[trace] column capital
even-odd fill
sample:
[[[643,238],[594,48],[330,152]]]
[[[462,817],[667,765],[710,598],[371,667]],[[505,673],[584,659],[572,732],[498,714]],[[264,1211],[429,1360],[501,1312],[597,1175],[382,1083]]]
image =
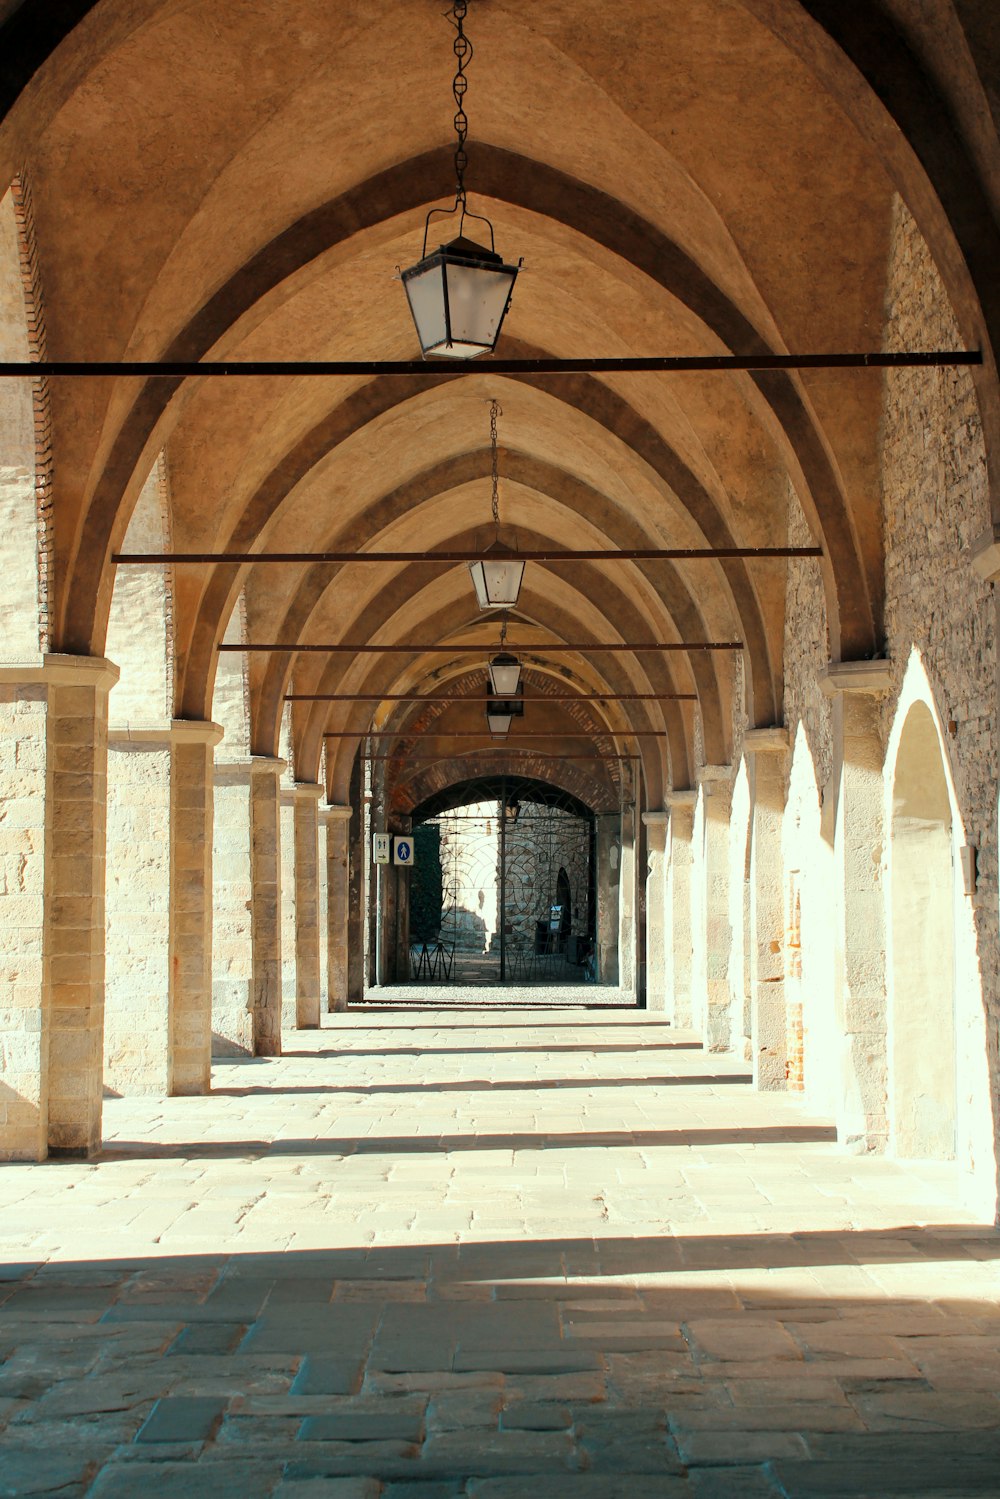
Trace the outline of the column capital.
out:
[[[671,813],[682,810],[693,810],[697,801],[697,788],[685,788],[669,791],[665,798],[667,806]]]
[[[320,815],[332,822],[339,821],[349,821],[353,814],[353,808],[349,805],[328,804],[320,807]]]
[[[707,794],[713,784],[729,784],[735,779],[735,768],[731,765],[717,765],[707,764],[698,768],[696,776],[699,786],[705,788]]]
[[[783,726],[772,726],[748,730],[745,734],[743,745],[743,754],[750,755],[776,753],[787,753],[789,746],[789,736],[787,728]]]
[[[325,793],[325,788],[321,783],[295,782],[290,789],[292,796],[297,800],[314,800],[319,801]]]
[[[287,768],[287,760],[278,757],[259,755],[252,755],[246,763],[249,767],[251,775],[260,775],[271,774],[278,778]]]
[[[654,828],[665,828],[669,820],[669,811],[656,811],[642,812],[641,819],[644,826]]]
[[[831,662],[818,673],[819,686],[824,695],[831,698],[840,693],[879,694],[889,689],[892,683],[892,662],[887,659]]]
[[[169,724],[158,724],[126,723],[109,725],[108,734],[109,742],[141,744],[145,743],[198,744],[214,747],[222,741],[225,732],[223,726],[210,721],[174,720]]]
[[[992,528],[978,537],[972,546],[971,562],[974,571],[986,582],[993,582],[1000,578],[1000,525],[994,524]]]
[[[109,690],[119,681],[120,669],[105,657],[50,653],[33,662],[0,664],[0,682],[32,684],[47,686],[90,686]]]

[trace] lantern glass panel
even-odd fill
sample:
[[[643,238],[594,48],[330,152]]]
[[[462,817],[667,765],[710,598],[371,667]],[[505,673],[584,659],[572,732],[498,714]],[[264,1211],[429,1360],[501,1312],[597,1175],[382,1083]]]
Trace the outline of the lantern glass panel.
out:
[[[403,281],[423,353],[434,352],[447,341],[447,328],[445,308],[445,284],[443,267],[439,257],[433,257],[420,264],[404,276]]]
[[[475,265],[459,262],[446,261],[445,270],[452,342],[450,347],[436,348],[435,353],[461,358],[472,357],[479,353],[492,350],[496,342],[517,273],[513,267]]]

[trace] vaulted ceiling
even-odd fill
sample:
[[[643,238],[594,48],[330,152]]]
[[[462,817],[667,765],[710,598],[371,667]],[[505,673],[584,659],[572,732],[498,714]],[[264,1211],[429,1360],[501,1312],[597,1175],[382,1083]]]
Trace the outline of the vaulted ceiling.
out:
[[[886,344],[885,283],[893,199],[902,196],[932,248],[964,340],[987,354],[978,384],[988,440],[999,430],[991,336],[999,325],[996,134],[984,125],[997,95],[988,6],[781,0],[470,0],[469,191],[506,257],[525,259],[498,352],[508,357],[878,350]],[[451,31],[436,0],[296,0],[28,0],[0,5],[3,104],[0,171],[30,182],[49,359],[401,360],[418,352],[396,269],[419,258],[426,211],[451,199]],[[53,649],[102,653],[115,575],[111,561],[154,460],[165,453],[172,551],[446,550],[477,545],[489,526],[489,400],[499,400],[502,517],[524,547],[773,547],[787,544],[790,502],[800,505],[822,558],[833,657],[869,656],[881,646],[882,570],[878,456],[881,376],[871,372],[497,376],[487,361],[448,377],[52,380],[54,505]],[[471,757],[441,738],[439,764],[416,758],[421,735],[481,726],[485,655],[497,640],[496,621],[481,622],[461,564],[178,566],[173,577],[177,716],[210,717],[217,649],[242,590],[250,640],[301,643],[368,640],[408,646],[396,655],[258,654],[250,658],[253,750],[275,753],[285,692],[366,693],[358,703],[295,704],[296,774],[317,775],[325,732],[330,796],[345,800],[360,735],[374,721],[387,731],[397,805],[414,805],[455,775],[495,769],[498,751]],[[614,789],[615,761],[545,762],[544,751],[588,746],[639,756],[648,806],[693,776],[696,734],[709,763],[727,759],[739,662],[733,653],[546,653],[556,642],[740,640],[751,722],[781,721],[784,564],[771,560],[530,564],[510,635],[526,647],[537,769],[594,803]],[[579,692],[695,694],[696,701],[562,701]],[[467,701],[419,704],[366,699],[410,690]],[[418,648],[453,641],[454,657]]]

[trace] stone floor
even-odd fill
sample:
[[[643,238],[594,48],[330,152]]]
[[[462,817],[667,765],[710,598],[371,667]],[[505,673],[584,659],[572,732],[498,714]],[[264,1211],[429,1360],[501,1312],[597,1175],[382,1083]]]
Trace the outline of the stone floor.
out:
[[[1000,1495],[1000,1238],[957,1205],[959,1188],[947,1168],[921,1169],[840,1153],[830,1128],[790,1098],[754,1095],[738,1063],[703,1054],[695,1041],[633,1011],[406,1012],[329,1017],[324,1031],[288,1037],[285,1058],[219,1066],[211,1098],[107,1101],[108,1148],[98,1163],[9,1167],[0,1177],[0,1495],[223,1496],[349,1499],[522,1499],[737,1499],[742,1496]]]

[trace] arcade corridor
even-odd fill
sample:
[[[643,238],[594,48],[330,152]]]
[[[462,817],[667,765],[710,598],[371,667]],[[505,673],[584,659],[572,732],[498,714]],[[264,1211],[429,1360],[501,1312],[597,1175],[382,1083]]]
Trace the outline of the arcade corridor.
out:
[[[568,1499],[725,1499],[740,1496],[995,1494],[998,1465],[1000,1278],[997,1235],[955,1204],[954,1169],[848,1155],[797,1097],[755,1092],[740,1067],[648,1014],[579,1012],[407,1013],[339,1015],[319,1032],[287,1036],[284,1057],[218,1064],[210,1097],[108,1100],[105,1149],[94,1162],[22,1166],[0,1175],[1,1494],[56,1492],[107,1499],[280,1495],[298,1499],[564,1496]]]

